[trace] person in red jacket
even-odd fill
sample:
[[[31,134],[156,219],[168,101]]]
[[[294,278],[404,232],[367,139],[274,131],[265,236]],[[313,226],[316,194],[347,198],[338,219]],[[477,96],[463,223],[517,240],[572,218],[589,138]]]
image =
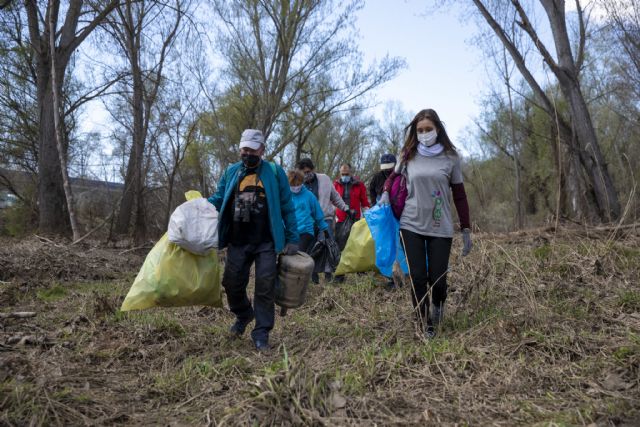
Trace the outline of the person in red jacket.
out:
[[[340,168],[340,178],[334,182],[334,186],[342,198],[349,208],[349,213],[338,209],[336,211],[338,224],[344,222],[348,215],[351,215],[354,221],[359,220],[362,216],[363,209],[368,209],[370,206],[367,195],[367,190],[365,184],[351,174],[351,164],[343,164]]]

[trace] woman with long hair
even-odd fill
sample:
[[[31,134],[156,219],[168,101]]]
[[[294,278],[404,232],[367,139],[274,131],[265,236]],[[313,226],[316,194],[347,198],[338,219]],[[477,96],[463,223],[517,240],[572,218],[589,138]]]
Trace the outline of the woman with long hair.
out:
[[[393,181],[398,174],[404,174],[406,181],[407,195],[400,219],[400,233],[409,268],[412,287],[412,299],[418,322],[427,338],[433,338],[436,333],[435,327],[442,321],[444,305],[447,295],[447,272],[454,229],[449,194],[451,190],[458,215],[464,243],[463,257],[469,253],[472,246],[468,203],[464,188],[460,160],[456,149],[447,134],[444,126],[437,113],[432,109],[424,109],[417,114],[405,129],[406,136],[399,163],[385,183],[384,192],[380,199],[379,204],[388,204]],[[430,310],[429,297],[431,292],[433,305]]]

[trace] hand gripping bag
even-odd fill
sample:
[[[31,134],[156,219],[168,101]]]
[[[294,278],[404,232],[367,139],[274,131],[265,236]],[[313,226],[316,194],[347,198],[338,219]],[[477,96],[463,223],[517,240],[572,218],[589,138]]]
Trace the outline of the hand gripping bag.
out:
[[[347,214],[347,216],[344,221],[336,224],[336,235],[335,240],[338,246],[341,251],[345,249],[354,221],[351,215]]]
[[[168,240],[197,255],[207,255],[212,249],[217,248],[218,242],[217,228],[218,224],[218,214],[216,208],[204,198],[200,197],[198,192],[193,191],[186,194],[187,201],[176,208],[170,218],[168,226]]]
[[[148,254],[121,307],[121,311],[140,310],[153,307],[170,307],[204,305],[205,306],[222,307],[221,278],[221,269],[218,259],[217,249],[212,250],[204,256],[194,254],[169,241],[166,233],[156,244]],[[188,192],[187,197],[201,197],[198,192]]]
[[[316,241],[309,254],[314,260],[315,264],[314,273],[333,273],[338,265],[340,258],[340,251],[338,246],[334,239],[328,237],[323,241]]]
[[[398,221],[394,216],[391,206],[387,205],[377,205],[366,211],[364,215],[373,239],[375,248],[375,264],[381,274],[388,277],[392,277],[393,271],[393,265],[396,260],[396,246],[399,233],[399,225]]]
[[[366,220],[363,218],[354,223],[344,249],[341,255],[339,264],[334,275],[342,275],[349,273],[372,271],[376,271],[375,258],[375,245]]]

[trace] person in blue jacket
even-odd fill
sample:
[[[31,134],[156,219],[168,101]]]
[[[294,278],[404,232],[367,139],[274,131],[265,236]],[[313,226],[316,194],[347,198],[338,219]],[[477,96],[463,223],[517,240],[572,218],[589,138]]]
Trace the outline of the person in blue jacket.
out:
[[[241,161],[229,166],[221,176],[215,193],[208,199],[218,210],[218,223],[219,249],[228,248],[222,282],[231,312],[235,314],[236,320],[230,329],[232,336],[241,337],[250,322],[255,318],[255,326],[251,334],[256,349],[261,352],[269,350],[269,334],[275,323],[275,282],[277,275],[277,253],[292,255],[298,253],[298,236],[295,208],[286,174],[281,167],[262,159],[265,149],[265,142],[261,130],[247,129],[242,134],[240,144]],[[255,264],[255,290],[253,307],[246,293],[251,264]]]
[[[325,240],[328,229],[328,224],[324,219],[324,215],[321,206],[313,193],[304,186],[304,175],[298,170],[290,170],[287,174],[291,191],[293,195],[293,199],[299,236],[299,246],[301,251],[309,253],[315,243],[316,239],[314,235],[314,225],[318,230],[318,235],[317,239],[321,241]]]

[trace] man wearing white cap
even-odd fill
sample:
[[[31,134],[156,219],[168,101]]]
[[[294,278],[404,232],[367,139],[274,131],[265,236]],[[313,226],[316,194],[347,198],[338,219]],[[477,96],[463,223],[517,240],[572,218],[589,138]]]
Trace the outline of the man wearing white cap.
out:
[[[227,247],[227,254],[222,284],[225,289],[230,309],[236,316],[236,321],[229,330],[233,336],[240,337],[250,322],[255,318],[255,326],[251,334],[257,351],[269,350],[269,334],[275,323],[275,281],[277,273],[277,253],[295,254],[298,250],[298,235],[294,206],[287,176],[281,167],[261,159],[265,150],[263,133],[259,130],[247,129],[242,134],[239,146],[241,161],[229,166],[219,180],[216,193],[208,199],[219,212],[218,232],[220,249]],[[255,262],[255,290],[253,307],[247,296],[246,289],[248,284],[250,267]]]

